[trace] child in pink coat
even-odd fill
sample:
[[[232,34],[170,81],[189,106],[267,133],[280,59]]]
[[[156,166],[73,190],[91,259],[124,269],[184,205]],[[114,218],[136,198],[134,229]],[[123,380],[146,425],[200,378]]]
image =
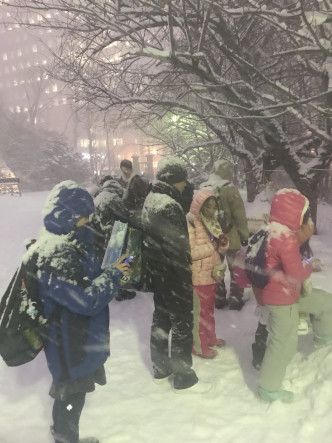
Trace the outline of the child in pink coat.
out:
[[[227,237],[224,235],[216,217],[218,210],[218,206],[216,198],[211,190],[203,189],[195,193],[187,218],[192,260],[192,272],[194,295],[194,306],[193,353],[203,358],[214,358],[218,354],[212,347],[221,347],[225,345],[224,339],[217,339],[215,331],[214,308],[217,282],[222,279],[226,266],[221,264],[220,253],[224,253],[229,246]]]

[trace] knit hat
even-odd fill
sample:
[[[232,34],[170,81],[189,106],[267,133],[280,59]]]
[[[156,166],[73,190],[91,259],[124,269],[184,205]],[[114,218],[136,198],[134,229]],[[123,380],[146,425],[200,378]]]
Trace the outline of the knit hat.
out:
[[[185,181],[186,181],[187,177],[187,172],[184,161],[179,158],[173,156],[169,156],[164,158],[159,161],[156,175],[156,179],[167,183],[171,185]]]

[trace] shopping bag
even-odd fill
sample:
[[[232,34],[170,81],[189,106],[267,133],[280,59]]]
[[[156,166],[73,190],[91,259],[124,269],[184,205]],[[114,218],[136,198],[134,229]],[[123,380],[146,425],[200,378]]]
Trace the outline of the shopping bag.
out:
[[[141,283],[141,277],[142,259],[141,255],[142,243],[142,234],[139,230],[129,227],[127,223],[116,221],[114,224],[109,242],[107,247],[102,265],[103,268],[115,262],[124,254],[133,256],[133,259],[130,263],[130,274],[127,276],[123,276],[120,282],[120,286],[127,289],[133,288],[138,289]]]

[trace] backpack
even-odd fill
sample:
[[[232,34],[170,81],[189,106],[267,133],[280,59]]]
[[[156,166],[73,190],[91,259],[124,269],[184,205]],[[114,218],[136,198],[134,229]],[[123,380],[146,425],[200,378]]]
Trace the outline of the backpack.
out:
[[[270,274],[266,272],[265,268],[266,252],[266,245],[268,233],[266,230],[262,229],[253,235],[249,241],[245,257],[244,266],[245,264],[245,272],[249,281],[252,286],[262,289],[266,286],[270,278]]]
[[[3,296],[0,303],[0,354],[5,362],[9,366],[18,366],[33,360],[43,347],[48,325],[48,321],[43,316],[43,306],[38,293],[37,270],[37,265],[38,255],[35,251],[26,262],[22,263],[13,276],[8,287]]]

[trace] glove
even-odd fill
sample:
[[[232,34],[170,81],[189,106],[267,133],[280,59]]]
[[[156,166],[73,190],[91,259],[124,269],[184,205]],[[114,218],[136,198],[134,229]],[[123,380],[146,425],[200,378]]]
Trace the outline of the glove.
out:
[[[229,241],[226,235],[223,234],[219,236],[218,241],[218,245],[217,249],[220,254],[224,254],[227,250],[229,247]]]
[[[319,258],[312,258],[311,262],[310,260],[311,267],[312,265],[313,272],[318,272],[322,271],[324,267],[323,264]]]
[[[212,276],[216,282],[219,282],[224,279],[226,268],[226,264],[222,263],[219,264],[214,266],[213,270],[212,271]]]
[[[244,247],[248,246],[248,240],[242,240],[241,242],[241,246]]]

